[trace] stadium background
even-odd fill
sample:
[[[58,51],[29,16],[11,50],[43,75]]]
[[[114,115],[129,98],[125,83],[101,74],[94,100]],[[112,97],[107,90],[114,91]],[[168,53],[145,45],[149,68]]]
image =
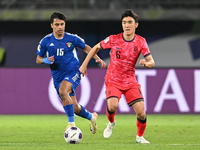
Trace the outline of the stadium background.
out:
[[[55,11],[59,11],[65,13],[68,18],[66,29],[67,32],[74,33],[84,38],[88,45],[93,46],[98,42],[111,34],[116,34],[122,32],[120,16],[123,11],[128,8],[132,9],[140,16],[139,25],[136,33],[146,38],[156,63],[155,69],[144,69],[137,64],[137,75],[138,81],[142,86],[146,102],[147,113],[171,114],[178,113],[196,114],[200,113],[200,46],[200,2],[197,0],[186,1],[170,0],[143,0],[139,1],[129,0],[113,0],[109,1],[105,0],[71,0],[67,1],[61,0],[56,1],[48,0],[40,0],[34,1],[26,0],[2,0],[0,3],[0,46],[5,49],[5,53],[4,58],[0,65],[0,114],[62,114],[63,112],[57,96],[52,86],[52,81],[49,69],[47,65],[37,65],[35,62],[37,45],[42,38],[47,34],[52,32],[49,20],[50,15]],[[104,114],[106,106],[104,81],[105,69],[102,70],[91,60],[88,76],[82,80],[80,85],[77,90],[77,95],[79,102],[89,110]],[[133,113],[133,111],[125,105],[125,102],[122,96],[121,105],[118,111],[120,113]],[[108,50],[101,51],[97,54],[109,64],[109,57]],[[80,50],[78,50],[81,63],[86,55]]]

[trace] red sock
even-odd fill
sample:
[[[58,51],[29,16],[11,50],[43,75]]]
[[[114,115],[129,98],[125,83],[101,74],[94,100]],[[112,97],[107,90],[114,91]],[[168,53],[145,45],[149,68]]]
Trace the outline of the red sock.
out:
[[[109,121],[109,122],[113,123],[115,121],[115,117],[116,111],[110,115],[107,109],[106,110],[106,114]]]
[[[140,122],[137,118],[137,135],[139,136],[143,136],[144,133],[147,125],[146,121],[145,123]]]

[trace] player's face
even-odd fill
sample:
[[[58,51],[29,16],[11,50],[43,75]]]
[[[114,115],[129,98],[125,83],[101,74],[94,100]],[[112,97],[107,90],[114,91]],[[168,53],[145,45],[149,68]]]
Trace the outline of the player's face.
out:
[[[137,28],[138,24],[139,23],[135,23],[135,20],[131,17],[127,16],[129,17],[124,17],[122,21],[122,25],[124,33],[124,35],[129,36],[136,34],[135,33],[135,29]]]
[[[51,26],[53,30],[54,36],[57,38],[62,38],[64,36],[65,28],[65,21],[63,20],[61,20],[57,18],[55,18],[52,24],[51,25]]]

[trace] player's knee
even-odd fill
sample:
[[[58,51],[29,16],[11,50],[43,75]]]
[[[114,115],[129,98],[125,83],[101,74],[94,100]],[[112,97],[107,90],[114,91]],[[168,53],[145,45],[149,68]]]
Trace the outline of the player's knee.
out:
[[[59,90],[59,93],[61,97],[62,98],[66,96],[67,92],[63,91],[64,90]]]
[[[69,96],[69,92],[65,89],[60,88],[59,91],[59,93],[62,99],[63,98]]]
[[[111,112],[115,112],[117,110],[118,106],[118,100],[114,101],[113,99],[111,102],[111,100],[107,102],[108,106],[108,110]]]
[[[116,105],[112,105],[108,107],[108,108],[110,112],[115,112],[116,111],[118,107]]]
[[[146,117],[146,116],[145,112],[140,112],[138,113],[137,114],[137,118],[142,119],[140,120],[144,120]]]

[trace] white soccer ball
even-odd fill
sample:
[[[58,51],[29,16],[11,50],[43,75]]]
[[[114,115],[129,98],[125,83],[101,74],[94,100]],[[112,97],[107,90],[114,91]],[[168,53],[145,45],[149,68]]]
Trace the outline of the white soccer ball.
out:
[[[82,131],[77,127],[71,127],[67,129],[64,134],[64,137],[67,143],[74,144],[79,144],[77,143],[81,142],[82,138]]]

